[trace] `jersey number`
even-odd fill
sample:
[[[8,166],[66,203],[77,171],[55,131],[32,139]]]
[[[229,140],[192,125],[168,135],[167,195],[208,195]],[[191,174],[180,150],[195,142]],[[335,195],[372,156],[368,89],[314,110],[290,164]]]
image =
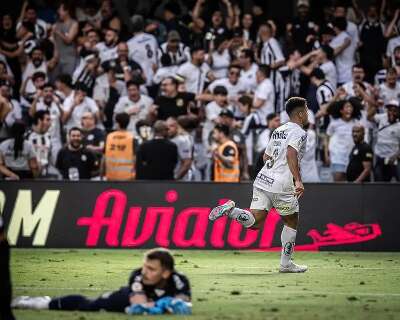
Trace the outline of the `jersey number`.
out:
[[[278,156],[279,150],[278,148],[275,148],[273,152],[273,157],[267,160],[266,163],[267,168],[270,169],[272,168],[275,162],[275,160]]]
[[[152,58],[154,54],[152,50],[150,45],[148,44],[146,44],[145,47],[147,57],[150,59]]]

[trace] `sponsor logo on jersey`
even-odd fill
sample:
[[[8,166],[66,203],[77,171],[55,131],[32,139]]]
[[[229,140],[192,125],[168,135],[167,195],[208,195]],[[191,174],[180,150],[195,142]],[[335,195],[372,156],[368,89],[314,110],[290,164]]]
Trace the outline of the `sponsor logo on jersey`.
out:
[[[273,182],[274,184],[274,179],[270,177],[269,177],[264,174],[260,172],[257,177],[257,179],[261,180],[261,182],[268,185],[268,186],[272,186]]]
[[[272,135],[272,138],[275,139],[287,139],[287,132],[285,131],[279,131],[275,130]]]
[[[249,220],[249,218],[247,214],[239,214],[237,218],[238,221],[245,222]]]

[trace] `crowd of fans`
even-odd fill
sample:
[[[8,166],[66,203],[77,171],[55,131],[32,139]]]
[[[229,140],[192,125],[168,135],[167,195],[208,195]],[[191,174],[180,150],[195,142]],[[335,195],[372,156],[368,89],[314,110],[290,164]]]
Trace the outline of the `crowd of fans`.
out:
[[[322,14],[314,19],[309,12],[312,8],[307,0],[295,1],[296,15],[289,21],[278,24],[260,5],[244,6],[244,1],[227,0],[215,1],[147,1],[150,8],[123,12],[109,0],[59,1],[56,6],[43,9],[24,1],[19,18],[3,13],[0,23],[0,172],[4,179],[38,178],[43,179],[102,179],[113,180],[158,179],[231,182],[251,180],[262,164],[262,156],[273,130],[288,120],[284,105],[289,96],[307,97],[309,112],[307,151],[300,165],[304,182],[335,181],[400,181],[400,124],[399,120],[400,78],[400,8],[388,0],[372,2],[365,8],[359,7],[357,1],[323,1]]]

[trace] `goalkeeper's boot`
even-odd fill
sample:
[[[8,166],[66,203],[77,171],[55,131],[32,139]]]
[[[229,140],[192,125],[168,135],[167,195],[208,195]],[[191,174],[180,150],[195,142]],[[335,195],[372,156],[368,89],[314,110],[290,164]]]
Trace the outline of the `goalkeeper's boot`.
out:
[[[289,264],[286,266],[280,266],[279,272],[284,273],[302,273],[307,271],[308,269],[308,267],[304,265],[298,265],[296,264],[291,260]]]
[[[228,215],[231,210],[235,207],[235,202],[231,200],[230,200],[225,203],[212,209],[209,215],[209,220],[213,221],[221,217],[221,216]]]

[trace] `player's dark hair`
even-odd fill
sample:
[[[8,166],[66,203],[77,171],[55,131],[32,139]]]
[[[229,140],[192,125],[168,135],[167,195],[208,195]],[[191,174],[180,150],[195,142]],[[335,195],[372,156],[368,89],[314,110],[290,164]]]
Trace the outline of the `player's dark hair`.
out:
[[[230,128],[226,125],[221,124],[217,124],[215,127],[216,130],[223,133],[224,135],[228,137],[230,133]]]
[[[169,250],[162,248],[157,248],[149,250],[145,254],[145,258],[149,260],[156,260],[160,261],[161,266],[165,269],[172,271],[174,270],[174,259],[172,255]]]
[[[389,74],[396,74],[397,76],[397,71],[394,67],[390,67],[386,69],[386,72],[387,76]]]
[[[352,115],[351,118],[354,119],[360,119],[361,117],[361,113],[362,105],[360,99],[356,97],[353,97],[347,100],[341,100],[333,102],[329,105],[327,110],[328,114],[332,116],[332,118],[337,119],[338,119],[342,117],[341,112],[341,110],[345,107],[346,103],[350,103],[352,105],[353,109]]]
[[[314,68],[310,75],[310,78],[313,77],[317,78],[319,80],[323,80],[325,79],[325,75],[323,71],[321,70],[323,69],[318,68]]]
[[[122,113],[118,113],[115,118],[116,123],[118,123],[119,127],[122,129],[126,129],[128,126],[130,121],[130,117],[127,113],[123,112]]]
[[[272,113],[270,114],[266,117],[267,123],[267,124],[276,117],[279,115],[276,113]]]
[[[132,31],[135,32],[139,32],[143,31],[145,26],[145,22],[143,18],[143,16],[139,15],[134,15],[131,19]]]
[[[43,85],[43,89],[48,88],[52,88],[54,91],[55,88],[53,84],[49,82],[47,82]]]
[[[192,55],[198,51],[203,50],[205,49],[203,47],[199,45],[194,45],[196,46],[191,47],[190,52],[191,56],[194,56]]]
[[[246,58],[250,58],[251,62],[253,63],[255,60],[254,54],[253,50],[249,49],[245,48],[247,49],[242,49],[241,51],[244,55]]]
[[[72,79],[71,75],[67,74],[59,74],[61,75],[57,76],[56,81],[58,81],[66,85],[67,87],[72,88]]]
[[[75,90],[77,91],[81,91],[86,93],[87,94],[89,90],[89,89],[86,84],[85,84],[81,82],[77,82],[74,87]]]
[[[322,44],[321,49],[326,55],[329,60],[333,60],[334,56],[334,50],[328,45],[323,45]]]
[[[269,77],[270,73],[270,66],[269,66],[265,64],[260,64],[259,67],[258,71],[259,71],[267,78]]]
[[[238,69],[240,71],[241,70],[241,66],[237,64],[230,64],[228,68],[229,72],[231,69]]]
[[[128,88],[133,85],[134,87],[135,85],[138,89],[140,88],[140,84],[136,81],[132,80],[128,80],[130,81],[127,81],[126,86],[126,88]]]
[[[83,133],[81,129],[78,127],[71,127],[73,128],[69,129],[68,134],[69,135],[74,131],[78,131],[82,134]]]
[[[36,111],[33,117],[33,124],[36,125],[38,124],[39,120],[43,120],[45,116],[45,115],[49,115],[50,117],[50,112],[47,110],[38,110],[40,111]]]
[[[358,64],[354,64],[352,67],[352,71],[354,71],[354,69],[363,69],[364,71],[364,68],[361,64],[357,63]]]
[[[161,55],[160,61],[163,67],[167,67],[172,65],[172,60],[169,54],[165,53]]]
[[[161,120],[157,120],[154,124],[153,128],[154,130],[154,135],[157,136],[167,137],[168,133],[168,128],[165,121]]]
[[[345,31],[347,27],[347,22],[346,18],[342,17],[337,17],[333,20],[332,25],[337,28],[341,31]]]
[[[40,71],[36,72],[32,75],[32,80],[34,83],[37,79],[41,78],[46,79],[46,74],[44,72]]]
[[[23,148],[25,131],[26,131],[26,126],[24,122],[20,121],[16,121],[11,127],[11,128],[10,132],[12,137],[14,137],[14,150],[13,148],[14,154],[14,159],[17,159],[22,152]]]
[[[306,105],[306,99],[299,97],[292,97],[288,99],[285,105],[285,107],[286,111],[289,116],[290,117],[297,108],[304,108]]]
[[[227,96],[228,94],[228,92],[225,86],[223,86],[219,85],[214,88],[213,93],[215,95],[222,95]]]
[[[253,103],[253,101],[251,97],[247,95],[243,95],[238,99],[238,103],[239,102],[242,104],[251,108]]]
[[[178,79],[172,76],[170,76],[166,77],[163,81],[167,80],[167,79],[171,80],[171,81],[176,87],[180,84],[179,83]]]

